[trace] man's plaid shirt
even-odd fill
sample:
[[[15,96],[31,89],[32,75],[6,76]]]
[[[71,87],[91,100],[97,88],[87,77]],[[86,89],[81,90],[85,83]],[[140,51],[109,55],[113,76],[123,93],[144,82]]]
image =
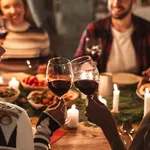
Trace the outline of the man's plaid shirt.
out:
[[[102,54],[99,59],[97,63],[98,65],[99,72],[103,72],[106,71],[107,62],[108,60],[112,44],[113,38],[111,30],[111,16],[110,16],[103,19],[93,22],[89,24],[88,25],[83,33],[77,50],[75,54],[75,57],[86,55],[85,50],[85,41],[86,37],[91,37],[100,38],[102,39],[102,43],[103,49]],[[147,21],[134,15],[132,15],[132,19],[134,27],[134,30],[131,37],[136,54],[137,58],[137,62],[138,74],[141,74],[142,71],[145,70],[150,67],[150,22]]]

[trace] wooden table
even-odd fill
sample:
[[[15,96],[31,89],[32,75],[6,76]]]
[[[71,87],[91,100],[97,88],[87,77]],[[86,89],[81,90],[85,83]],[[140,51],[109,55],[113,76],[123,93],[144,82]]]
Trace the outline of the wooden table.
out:
[[[96,126],[85,126],[83,122],[79,123],[79,124],[77,129],[70,129],[66,127],[68,126],[64,126],[64,127],[60,129],[63,130],[67,132],[67,134],[62,137],[55,142],[51,145],[52,150],[85,150],[83,149],[90,150],[98,150],[96,149],[105,150],[111,150],[111,149],[108,142],[101,129],[102,128],[100,128]],[[130,139],[129,138],[126,134],[122,134],[122,139],[126,141],[126,145],[128,148],[131,143]],[[31,122],[34,126],[35,125],[38,119],[37,117],[31,117]],[[138,126],[135,123],[133,126],[134,130],[135,128],[135,134]]]
[[[102,131],[99,127],[87,127],[82,123],[80,123],[77,129],[69,129],[65,128],[65,129],[67,132],[67,134],[57,141],[51,145],[52,150],[85,150],[83,149],[90,150],[98,150],[96,149],[105,150],[111,150],[111,149]]]
[[[63,128],[63,130],[67,131],[67,134],[51,145],[52,150],[85,150],[83,149],[90,150],[99,150],[97,149],[104,150],[111,150],[111,149],[107,140],[103,133],[103,131],[98,127],[88,126],[88,127],[83,124],[85,123],[79,123],[79,125],[77,129],[69,129],[66,127]],[[132,143],[131,142],[129,138],[126,134],[122,134],[122,139],[126,141],[126,147],[130,147],[128,146]],[[136,133],[137,126],[138,125],[133,125],[133,127],[135,130]],[[134,133],[133,136],[135,135]]]

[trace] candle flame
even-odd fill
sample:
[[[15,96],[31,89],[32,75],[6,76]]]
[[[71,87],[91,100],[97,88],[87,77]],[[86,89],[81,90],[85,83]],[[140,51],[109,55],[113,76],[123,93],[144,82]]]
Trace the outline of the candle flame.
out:
[[[147,87],[145,90],[145,93],[149,94],[147,93],[149,93],[149,89]]]
[[[75,109],[76,107],[76,105],[74,103],[71,108],[71,109]]]
[[[117,91],[118,89],[117,84],[114,84],[114,90]]]

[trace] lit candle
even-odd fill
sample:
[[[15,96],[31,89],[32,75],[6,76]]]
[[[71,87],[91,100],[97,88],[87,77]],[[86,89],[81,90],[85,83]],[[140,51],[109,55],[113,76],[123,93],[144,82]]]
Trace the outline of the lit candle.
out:
[[[112,112],[115,113],[119,113],[119,99],[120,91],[119,91],[117,86],[118,85],[114,84],[113,98],[113,105]]]
[[[71,108],[67,110],[67,116],[69,120],[69,122],[67,124],[68,127],[71,128],[77,128],[79,120],[79,110],[77,110],[75,105],[71,105],[73,106]]]
[[[145,89],[144,100],[144,117],[150,108],[150,96],[149,89],[147,88]]]
[[[101,102],[107,106],[107,101],[105,99],[104,100],[100,94],[99,97],[98,97],[100,102]]]
[[[0,76],[0,84],[4,84],[4,81],[2,76]]]
[[[9,81],[9,87],[11,88],[18,89],[19,87],[19,81],[17,81],[15,77],[11,77],[13,78]]]

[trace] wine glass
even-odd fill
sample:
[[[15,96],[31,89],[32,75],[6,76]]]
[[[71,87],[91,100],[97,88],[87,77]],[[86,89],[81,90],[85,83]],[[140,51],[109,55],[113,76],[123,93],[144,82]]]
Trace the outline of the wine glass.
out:
[[[5,36],[6,36],[8,32],[7,29],[5,25],[5,20],[1,14],[0,16],[0,38],[5,38]]]
[[[87,55],[88,56],[85,56],[79,57],[71,61],[73,70],[74,78],[74,84],[78,90],[82,92],[84,94],[92,97],[93,99],[93,95],[96,91],[97,93],[99,82],[99,73],[94,61],[93,61],[91,57]],[[88,123],[93,125],[93,123],[90,122]]]
[[[58,97],[58,100],[65,100],[61,97],[65,94],[66,94],[71,87],[72,85],[73,76],[71,63],[69,59],[60,57],[56,57],[51,59],[48,61],[46,72],[46,79],[48,86],[48,87],[52,93]],[[70,119],[66,118],[65,124],[69,122],[69,120]],[[66,108],[65,115],[67,114],[67,110]]]
[[[70,88],[72,84],[73,75],[72,72],[72,68],[70,60],[69,60],[66,58],[59,57],[55,57],[55,58],[50,59],[48,62],[46,73],[46,78],[48,85],[49,88],[52,93],[57,96],[60,101],[61,99],[61,97],[65,94],[67,93]]]
[[[74,84],[77,88],[78,89],[83,93],[83,94],[92,96],[98,89],[99,81],[99,73],[94,61],[92,59],[90,56],[86,55],[86,56],[79,57],[75,59],[74,59],[71,61],[73,70],[74,78]]]
[[[102,42],[101,38],[91,38],[87,37],[85,40],[85,44],[86,54],[91,56],[91,58],[95,61],[97,61],[100,57],[102,53]]]

